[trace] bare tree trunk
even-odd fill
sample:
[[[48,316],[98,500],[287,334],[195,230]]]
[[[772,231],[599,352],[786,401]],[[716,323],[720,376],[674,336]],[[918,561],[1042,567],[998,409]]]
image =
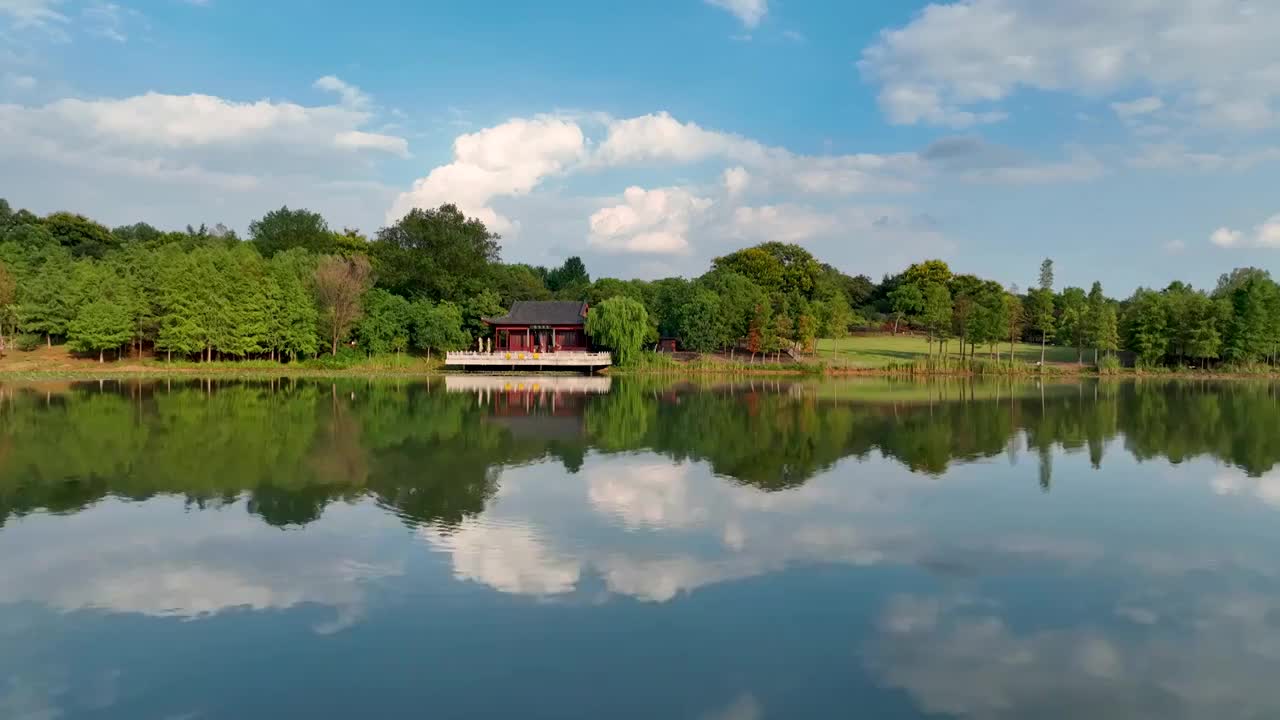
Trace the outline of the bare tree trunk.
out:
[[[1041,353],[1040,362],[1041,366],[1043,366],[1045,361],[1045,351],[1047,336],[1046,338],[1047,333],[1042,332],[1042,349]]]
[[[899,329],[899,324],[901,319],[901,315],[895,316],[895,322],[894,326],[893,335],[897,336]]]
[[[100,364],[104,363],[104,350],[100,348],[99,353],[99,362]]]
[[[46,334],[47,347],[50,348],[52,347],[51,336],[51,334]]]
[[[336,329],[332,336],[331,354],[336,357],[338,338]]]

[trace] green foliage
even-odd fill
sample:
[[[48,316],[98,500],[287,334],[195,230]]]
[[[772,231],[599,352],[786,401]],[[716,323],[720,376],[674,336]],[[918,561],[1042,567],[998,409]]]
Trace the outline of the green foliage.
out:
[[[363,314],[357,325],[357,332],[361,347],[369,354],[385,354],[400,351],[408,347],[414,316],[410,303],[401,296],[393,295],[385,290],[377,288],[366,293],[363,299]]]
[[[706,288],[698,287],[694,292],[682,312],[679,328],[679,333],[685,348],[697,352],[711,352],[725,345],[729,332],[724,315],[722,315],[720,297]]]
[[[491,265],[499,260],[499,236],[490,232],[480,220],[466,217],[455,205],[447,204],[437,209],[415,208],[395,224],[380,230],[369,248],[380,287],[409,298],[458,301],[483,289],[489,276]]]
[[[920,287],[913,283],[905,283],[900,285],[890,294],[889,299],[892,310],[895,315],[895,333],[897,332],[899,323],[907,316],[920,311],[924,303],[924,297]]]
[[[590,309],[586,322],[585,330],[595,343],[612,350],[616,364],[624,366],[632,365],[640,354],[649,326],[648,314],[643,305],[637,301],[626,297],[613,297]]]
[[[798,245],[775,242],[770,242],[729,254],[713,260],[713,269],[734,272],[747,278],[768,293],[798,293],[805,298],[812,298],[823,272],[821,266],[809,252]]]
[[[918,288],[925,288],[932,284],[946,286],[953,292],[950,287],[952,279],[952,273],[948,265],[944,261],[935,259],[925,261],[911,265],[903,273],[903,282],[915,285]]]
[[[1039,274],[1039,290],[1048,292],[1052,292],[1054,284],[1054,264],[1052,259],[1046,258],[1041,264]]]
[[[19,351],[25,352],[29,352],[33,351],[44,344],[44,338],[36,334],[21,334],[16,337],[14,344]]]
[[[131,338],[131,328],[129,315],[121,305],[107,301],[100,300],[89,303],[81,309],[69,327],[68,344],[72,350],[79,352],[97,352],[101,361],[103,350],[118,348],[125,344]]]
[[[1147,289],[1140,288],[1130,300],[1124,323],[1125,345],[1137,354],[1140,363],[1145,366],[1157,366],[1167,351],[1169,343],[1168,312],[1167,301],[1163,295]]]
[[[545,280],[546,288],[558,298],[568,300],[582,300],[591,282],[590,277],[580,257],[572,255],[561,266],[548,272]]]
[[[408,310],[412,319],[413,338],[413,347],[426,351],[429,357],[432,350],[443,352],[466,349],[472,339],[463,326],[463,314],[458,306],[449,302],[431,303],[423,299],[414,303]]]
[[[101,258],[108,251],[118,246],[117,240],[106,227],[81,215],[65,212],[58,212],[48,215],[42,222],[53,239],[66,248],[76,257],[90,257]]]
[[[249,224],[249,238],[264,257],[270,258],[278,253],[297,248],[316,254],[332,254],[337,252],[338,244],[327,223],[320,214],[303,209],[291,210],[286,206],[268,213],[261,218]]]

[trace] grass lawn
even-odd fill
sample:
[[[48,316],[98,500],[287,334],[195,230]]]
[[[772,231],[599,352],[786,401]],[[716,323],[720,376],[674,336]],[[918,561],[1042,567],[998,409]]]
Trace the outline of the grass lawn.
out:
[[[854,336],[838,340],[822,339],[817,342],[818,356],[824,359],[832,359],[833,341],[835,348],[834,358],[840,363],[859,368],[877,368],[896,363],[912,362],[925,356],[928,351],[928,344],[923,336],[877,334]],[[1077,356],[1074,348],[1047,346],[1045,357],[1047,363],[1075,364]],[[1019,362],[1034,363],[1040,360],[1040,346],[1018,342],[1014,347]],[[988,357],[990,351],[987,346],[979,346],[976,355],[980,358]],[[958,354],[960,344],[952,339],[947,350],[953,354]],[[1007,360],[1008,343],[1001,343],[999,347],[1002,359]],[[1086,363],[1091,360],[1091,353],[1086,351]]]

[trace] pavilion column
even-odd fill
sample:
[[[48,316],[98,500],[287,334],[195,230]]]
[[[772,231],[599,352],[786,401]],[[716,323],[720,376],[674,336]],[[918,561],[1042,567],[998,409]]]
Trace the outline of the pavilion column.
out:
[[[526,336],[525,351],[530,351],[532,346],[531,339],[531,328],[526,327]]]
[[[556,332],[555,328],[552,328],[551,337],[551,350],[554,352],[556,348]]]

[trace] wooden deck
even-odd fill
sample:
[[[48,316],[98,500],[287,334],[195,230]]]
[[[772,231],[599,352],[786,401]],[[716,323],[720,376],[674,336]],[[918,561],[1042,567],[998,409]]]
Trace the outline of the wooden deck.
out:
[[[466,351],[446,353],[446,367],[464,370],[504,371],[569,371],[574,370],[594,372],[612,365],[611,354],[607,352],[568,352],[538,353],[527,351],[498,351],[487,353]]]

